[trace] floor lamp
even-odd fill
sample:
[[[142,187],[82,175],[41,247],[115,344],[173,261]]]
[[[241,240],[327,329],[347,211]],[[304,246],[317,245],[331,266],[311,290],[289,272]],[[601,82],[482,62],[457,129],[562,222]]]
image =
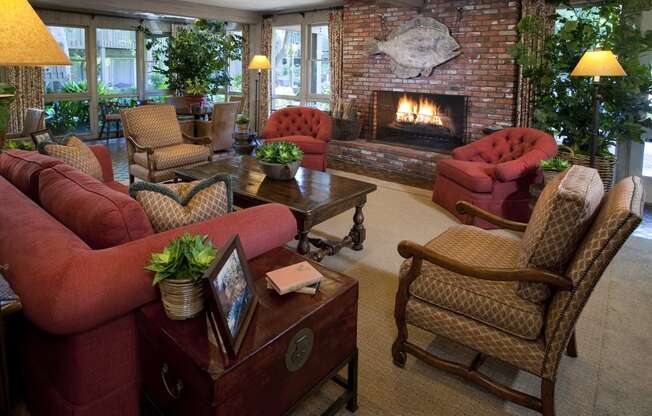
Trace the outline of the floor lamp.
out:
[[[601,76],[626,76],[625,71],[619,63],[616,56],[609,50],[596,50],[586,52],[571,73],[571,76],[592,77],[594,86],[593,93],[593,117],[590,147],[590,167],[595,167],[595,161],[597,149],[597,142],[599,137],[600,115],[600,104],[601,98],[599,90]]]
[[[258,71],[256,80],[255,93],[256,98],[255,103],[255,127],[256,133],[259,137],[262,133],[259,129],[260,117],[260,87],[262,72],[264,70],[271,70],[271,64],[267,57],[263,55],[255,55],[251,61],[248,67],[249,70],[256,70]]]
[[[0,28],[0,66],[37,66],[60,65],[71,65],[71,62],[52,36],[36,13],[26,0],[5,0],[3,4],[3,19]],[[14,88],[4,83],[0,83],[0,148],[3,144],[10,116],[9,105],[14,99]]]

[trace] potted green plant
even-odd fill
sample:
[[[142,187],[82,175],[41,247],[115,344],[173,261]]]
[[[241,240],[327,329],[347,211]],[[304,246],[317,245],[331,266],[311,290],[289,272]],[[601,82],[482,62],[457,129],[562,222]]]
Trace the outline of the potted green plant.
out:
[[[261,168],[268,178],[279,180],[290,180],[294,178],[303,158],[303,153],[297,145],[289,142],[278,141],[274,142],[266,143],[256,149],[256,157]]]
[[[152,52],[155,62],[160,63],[154,66],[153,71],[167,78],[169,88],[179,95],[185,95],[190,104],[204,101],[204,96],[216,94],[221,90],[225,90],[231,81],[228,72],[229,62],[241,59],[242,37],[227,31],[225,23],[215,22],[199,19],[189,26],[180,28],[167,42],[155,38],[148,41],[147,46]]]
[[[3,150],[23,150],[30,151],[34,150],[34,145],[31,141],[14,139],[10,139],[5,141],[2,147]]]
[[[244,133],[248,132],[249,129],[250,119],[246,114],[240,114],[236,119],[236,123],[238,127],[239,132]]]
[[[217,255],[217,251],[207,236],[193,235],[187,233],[171,241],[161,252],[152,254],[150,260],[145,269],[155,273],[153,284],[159,286],[162,300],[166,314],[170,319],[179,320],[188,319],[196,316],[203,310],[204,300],[204,284],[202,277]]]
[[[591,128],[593,119],[592,100],[595,86],[589,77],[572,77],[568,75],[586,51],[601,48],[612,50],[628,76],[603,78],[600,83],[601,107],[596,167],[608,188],[613,181],[616,159],[613,150],[617,142],[641,141],[645,115],[652,113],[652,104],[648,97],[652,92],[652,77],[649,65],[642,64],[640,58],[641,54],[652,49],[652,31],[642,32],[640,26],[640,15],[649,3],[636,0],[609,0],[580,8],[559,9],[553,17],[527,16],[517,25],[522,40],[509,50],[521,66],[523,75],[533,90],[532,127],[547,131],[555,135],[575,151],[572,157],[566,150],[559,155],[575,164],[588,165],[592,135]],[[550,3],[562,3],[555,0]]]
[[[557,175],[563,172],[571,166],[571,163],[568,161],[559,157],[555,157],[539,162],[543,172],[545,184],[549,182]]]
[[[5,83],[0,83],[0,148],[3,144],[6,136],[10,116],[10,104],[14,101],[16,89],[13,87]]]

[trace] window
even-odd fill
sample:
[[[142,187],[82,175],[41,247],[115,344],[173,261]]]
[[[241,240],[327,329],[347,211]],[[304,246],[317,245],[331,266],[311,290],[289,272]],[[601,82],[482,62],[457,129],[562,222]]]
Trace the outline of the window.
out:
[[[145,78],[146,84],[145,88],[147,92],[167,91],[168,87],[168,81],[166,76],[153,70],[156,66],[166,70],[163,60],[157,60],[152,50],[145,47]],[[163,49],[167,48],[169,35],[165,34],[159,35],[150,35],[145,39],[146,45],[151,42],[156,42]]]
[[[275,110],[291,105],[301,105],[314,107],[324,110],[329,110],[330,88],[330,74],[328,24],[317,24],[315,25],[298,25],[274,27],[272,37],[272,94],[271,109]]]
[[[98,90],[99,95],[105,95],[125,93],[135,94],[137,90],[136,47],[136,32],[132,30],[110,29],[97,29],[96,36],[97,56]]]
[[[72,64],[71,66],[51,66],[45,67],[45,86],[46,94],[59,93],[76,92],[79,83],[86,82],[86,32],[84,28],[53,26],[48,26],[49,31],[62,49],[68,56]]]
[[[80,27],[48,26],[48,30],[71,60],[72,66],[53,66],[45,67],[44,75],[45,91],[45,111],[46,115],[45,124],[56,135],[63,135],[69,133],[87,133],[91,131],[89,107],[90,92],[88,91],[87,70],[86,30]]]
[[[242,88],[243,66],[242,59],[238,59],[230,62],[228,72],[231,82],[229,86],[229,95],[237,95],[242,93]],[[231,33],[242,38],[242,31],[232,31]]]

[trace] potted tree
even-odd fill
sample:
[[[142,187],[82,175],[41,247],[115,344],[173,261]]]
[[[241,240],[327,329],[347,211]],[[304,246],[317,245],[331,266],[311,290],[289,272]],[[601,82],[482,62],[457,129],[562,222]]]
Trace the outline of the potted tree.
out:
[[[268,178],[278,180],[290,180],[294,178],[303,158],[303,153],[297,145],[292,143],[279,141],[277,142],[266,143],[256,149],[256,157],[261,168]]]
[[[160,289],[165,312],[170,319],[179,320],[189,319],[196,316],[203,310],[204,300],[204,285],[202,277],[217,255],[217,251],[207,236],[191,235],[186,233],[182,236],[171,241],[161,252],[152,254],[150,260],[145,269],[155,273],[152,285],[158,285]]]
[[[178,95],[184,95],[189,104],[204,103],[206,95],[212,95],[226,89],[230,82],[228,67],[230,61],[241,59],[242,38],[227,31],[224,23],[198,19],[190,26],[179,29],[175,35],[169,38],[167,42],[160,39],[153,39],[149,41],[147,47],[151,49],[156,62],[161,63],[154,66],[153,71],[167,78],[170,89]]]
[[[636,0],[609,0],[583,8],[560,10],[550,18],[535,16],[525,17],[517,27],[523,39],[509,51],[521,66],[523,74],[533,89],[533,115],[532,126],[549,132],[562,140],[564,144],[573,149],[574,153],[561,151],[559,155],[574,164],[588,165],[592,131],[592,95],[595,87],[591,79],[583,77],[570,77],[569,74],[587,50],[603,48],[613,50],[628,76],[604,79],[599,87],[602,100],[596,166],[607,188],[613,184],[616,160],[614,149],[617,143],[630,140],[641,141],[644,122],[642,115],[652,113],[652,106],[647,96],[652,93],[652,78],[649,66],[641,64],[640,55],[652,48],[652,32],[641,33],[639,18],[647,3]],[[541,45],[535,50],[531,49],[532,44]],[[548,28],[557,27],[552,34]],[[551,0],[551,4],[562,2]]]

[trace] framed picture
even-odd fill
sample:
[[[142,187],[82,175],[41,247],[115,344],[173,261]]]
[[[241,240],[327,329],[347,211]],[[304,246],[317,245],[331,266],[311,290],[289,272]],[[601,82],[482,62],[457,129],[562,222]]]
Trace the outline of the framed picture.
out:
[[[38,146],[39,143],[48,141],[51,142],[55,142],[54,138],[50,130],[51,129],[45,129],[43,130],[39,130],[31,133],[31,137],[35,147],[39,147]]]
[[[239,236],[235,235],[230,238],[220,251],[218,256],[205,274],[212,296],[209,301],[210,305],[208,309],[209,320],[217,338],[221,341],[224,350],[229,358],[235,358],[242,344],[258,303],[254,290],[253,284]]]

